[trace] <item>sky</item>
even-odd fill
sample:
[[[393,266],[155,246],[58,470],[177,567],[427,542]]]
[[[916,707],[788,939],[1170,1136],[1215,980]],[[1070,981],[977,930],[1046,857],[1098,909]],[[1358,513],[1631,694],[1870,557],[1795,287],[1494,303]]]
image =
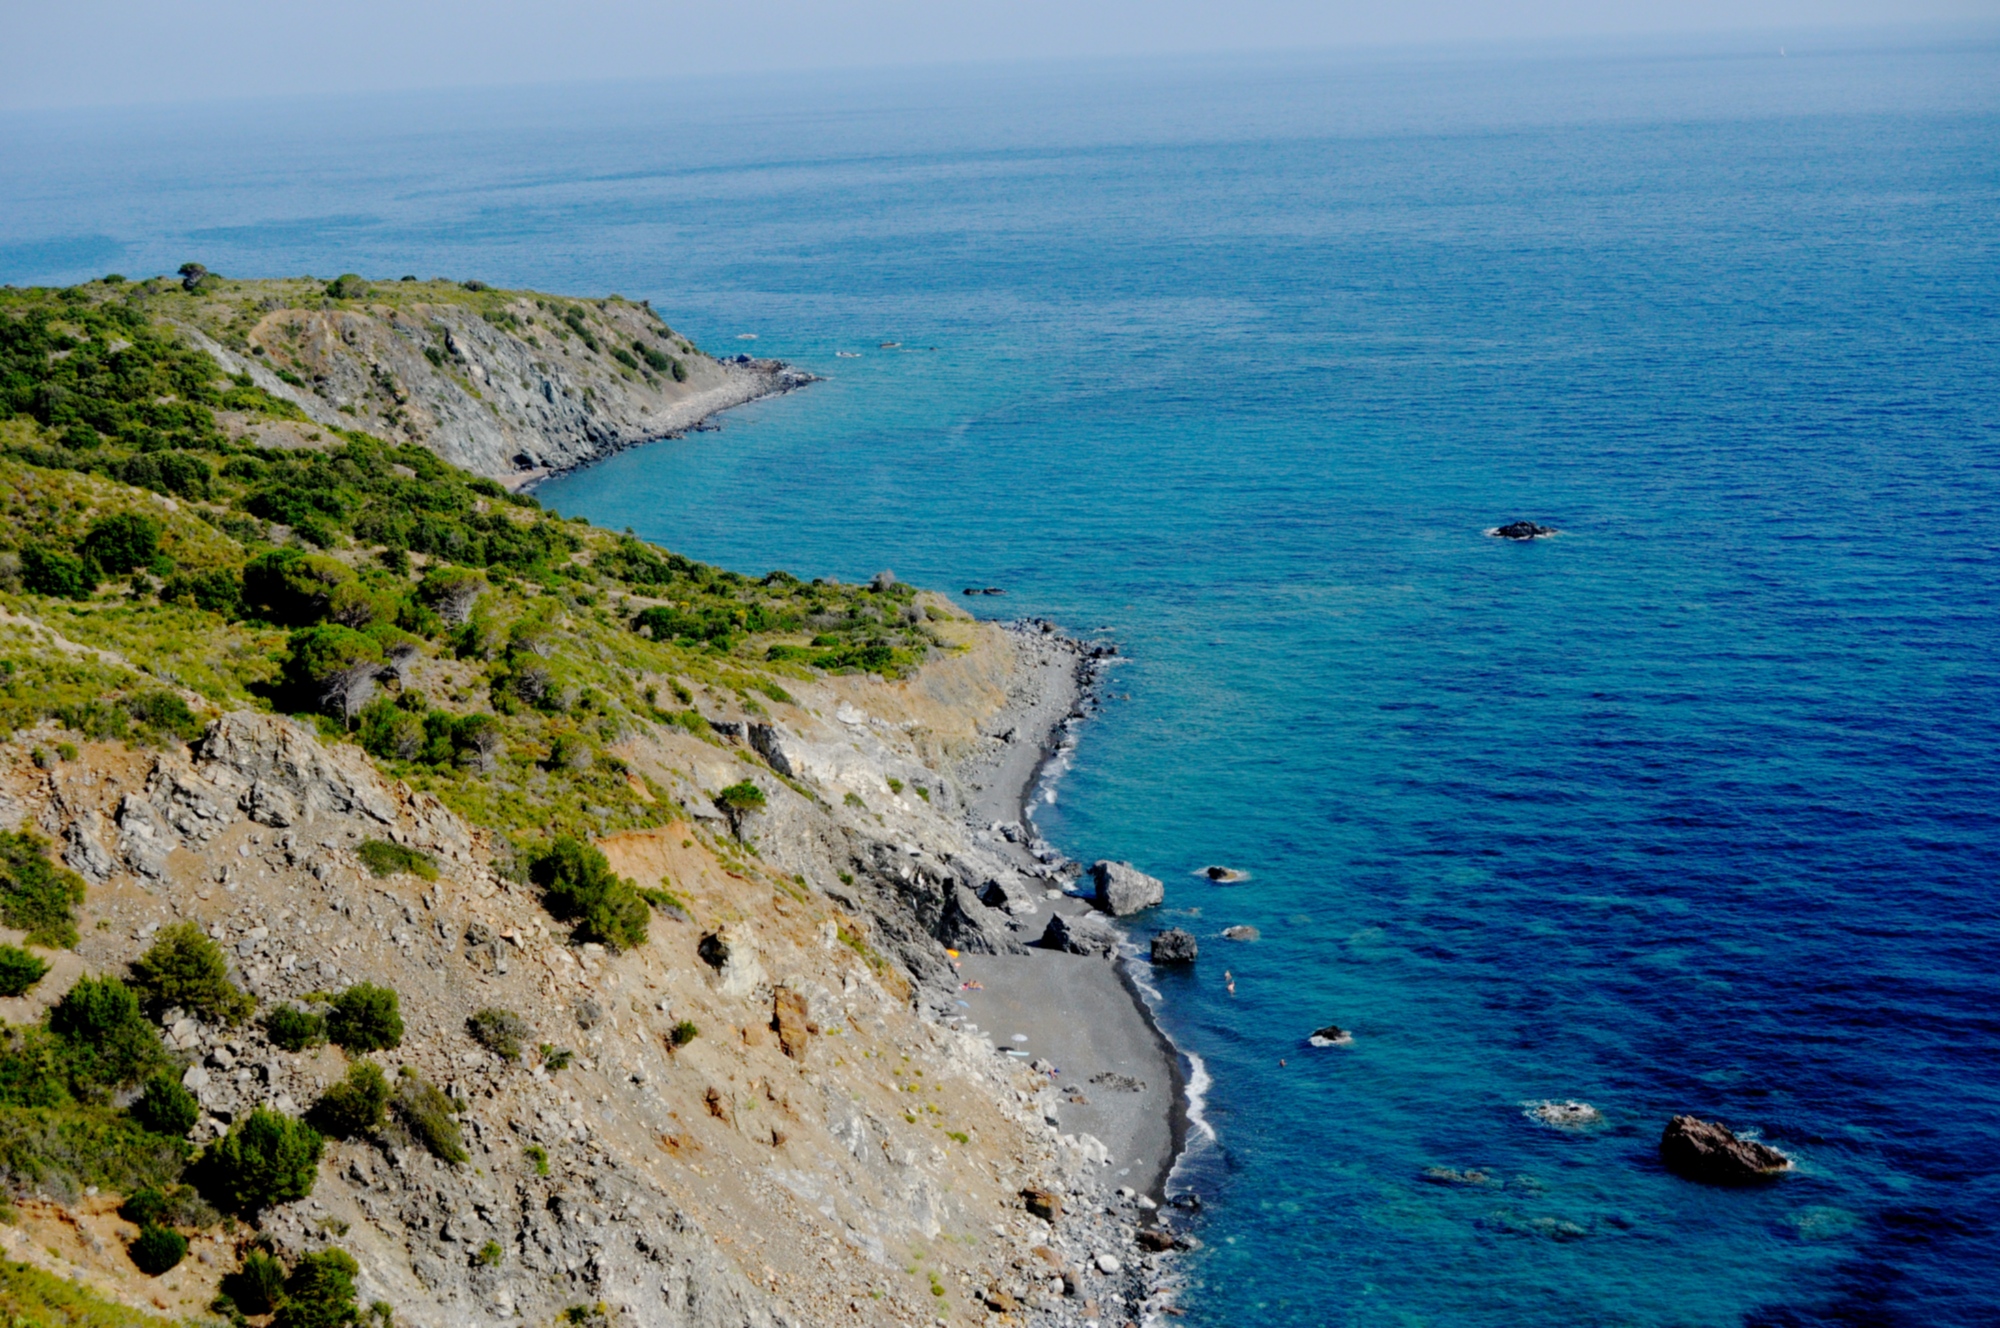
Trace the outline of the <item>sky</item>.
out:
[[[332,0],[308,5],[274,0],[0,0],[0,110],[25,110],[768,72],[884,68],[984,62],[1514,43],[1726,33],[1811,34],[1837,28],[1888,28],[1990,22],[2000,15],[2000,0],[1464,0],[790,0],[380,0]]]

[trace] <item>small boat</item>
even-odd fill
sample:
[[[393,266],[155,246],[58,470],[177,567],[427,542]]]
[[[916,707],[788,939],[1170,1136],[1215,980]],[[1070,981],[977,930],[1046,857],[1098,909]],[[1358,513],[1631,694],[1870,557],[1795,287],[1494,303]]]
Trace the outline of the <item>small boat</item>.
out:
[[[990,596],[999,595],[1003,595],[1007,592],[1002,588],[990,586],[983,589],[982,594]]]
[[[897,341],[886,341],[879,344],[879,349],[892,349],[901,347],[901,343]]]
[[[736,339],[747,341],[758,339],[757,334],[747,334],[739,334]]]

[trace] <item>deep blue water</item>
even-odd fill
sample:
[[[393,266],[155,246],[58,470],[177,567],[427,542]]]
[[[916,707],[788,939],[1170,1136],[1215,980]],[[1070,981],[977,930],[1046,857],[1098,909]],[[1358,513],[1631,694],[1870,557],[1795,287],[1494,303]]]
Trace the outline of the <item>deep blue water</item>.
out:
[[[1169,913],[1203,935],[1198,971],[1162,982],[1164,1022],[1211,1070],[1215,1144],[1188,1172],[1209,1200],[1187,1322],[1206,1325],[1999,1323],[2000,873],[2000,47],[1962,40],[1852,49],[1797,41],[1701,49],[1070,68],[530,93],[0,121],[0,281],[164,272],[193,257],[224,273],[424,273],[648,298],[712,351],[783,355],[830,381],[735,413],[724,432],[648,447],[545,487],[546,502],[740,568],[1009,588],[980,611],[1037,612],[1116,638],[1127,656],[1043,827],[1076,857],[1126,856],[1169,881]],[[1758,1192],[1703,1190],[1664,1175],[1653,1156],[1660,1125],[1680,1110],[1718,1117],[1792,1153],[1797,1173]],[[1575,1136],[1530,1123],[1524,1102],[1587,1099],[1607,1122]],[[1558,539],[1510,546],[1481,531],[1520,516],[1560,526]],[[1303,1036],[1329,1020],[1355,1030],[1351,1048],[1311,1051]],[[1435,1167],[1485,1170],[1488,1185],[1430,1184]],[[1253,872],[1235,887],[1193,878],[1210,861]],[[1215,938],[1234,922],[1262,930],[1253,945]]]

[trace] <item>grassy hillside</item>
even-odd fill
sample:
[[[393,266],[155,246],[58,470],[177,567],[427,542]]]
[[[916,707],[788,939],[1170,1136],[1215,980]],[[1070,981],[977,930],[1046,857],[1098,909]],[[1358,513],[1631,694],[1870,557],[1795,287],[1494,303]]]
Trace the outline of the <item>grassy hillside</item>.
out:
[[[692,707],[697,687],[731,695],[751,711],[809,670],[905,672],[940,644],[910,587],[847,587],[774,572],[756,578],[698,563],[632,538],[559,516],[414,444],[329,428],[312,448],[270,448],[225,425],[225,417],[294,418],[296,407],[223,372],[165,319],[208,320],[218,338],[230,331],[223,307],[244,284],[194,276],[188,281],[0,291],[0,602],[18,621],[0,643],[0,723],[11,731],[54,716],[87,738],[147,730],[163,689],[183,688],[215,707],[246,705],[308,715],[480,824],[507,834],[598,833],[658,823],[666,802],[604,751],[640,725],[708,726]],[[484,301],[490,293],[441,282],[355,288],[355,298]],[[113,658],[60,651],[28,623]]]

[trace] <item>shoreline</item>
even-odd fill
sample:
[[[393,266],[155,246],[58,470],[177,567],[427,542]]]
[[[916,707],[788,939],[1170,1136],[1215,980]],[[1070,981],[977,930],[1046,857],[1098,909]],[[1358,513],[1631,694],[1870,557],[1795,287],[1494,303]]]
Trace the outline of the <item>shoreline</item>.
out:
[[[1000,789],[986,788],[987,797],[968,800],[967,816],[975,833],[1027,870],[1062,890],[1063,898],[1048,900],[1051,910],[1075,917],[1098,912],[1085,896],[1072,892],[1083,867],[1050,844],[1034,821],[1034,808],[1053,802],[1055,789],[1078,742],[1077,728],[1095,714],[1101,676],[1117,655],[1114,647],[1093,647],[1044,619],[1028,618],[1000,625],[1019,637],[1024,647],[1043,646],[1043,659],[1036,664],[1044,690],[1042,697],[1025,699],[1028,715],[1010,713],[1012,746],[1033,749],[1033,759],[1025,764],[1018,758],[990,763],[989,778],[1004,771],[1016,776]],[[1121,936],[1121,946],[1105,960],[1119,993],[1143,1024],[1151,1056],[1167,1077],[1165,1147],[1149,1162],[1146,1176],[1129,1180],[1129,1187],[1163,1205],[1169,1202],[1168,1187],[1187,1147],[1194,1124],[1188,1094],[1193,1063],[1161,1025],[1151,998],[1131,966],[1147,962],[1129,927],[1114,922]],[[1069,653],[1069,666],[1060,678],[1050,678],[1047,650]],[[997,836],[986,816],[998,807],[1012,812]],[[1037,714],[1043,719],[1039,732],[1020,733],[1021,724]],[[1003,833],[1010,823],[1021,828],[1018,840]],[[1051,951],[1035,950],[1034,957],[1057,958]]]
[[[730,397],[716,404],[700,403],[692,417],[652,434],[626,439],[613,436],[602,439],[590,454],[560,466],[523,469],[495,478],[508,491],[527,494],[543,483],[581,471],[621,453],[658,442],[683,439],[690,433],[716,431],[722,426],[710,423],[716,416],[748,404],[797,391],[823,378],[777,359],[749,361],[734,359],[717,362],[733,368],[746,368],[765,379],[745,395],[725,394]]]

